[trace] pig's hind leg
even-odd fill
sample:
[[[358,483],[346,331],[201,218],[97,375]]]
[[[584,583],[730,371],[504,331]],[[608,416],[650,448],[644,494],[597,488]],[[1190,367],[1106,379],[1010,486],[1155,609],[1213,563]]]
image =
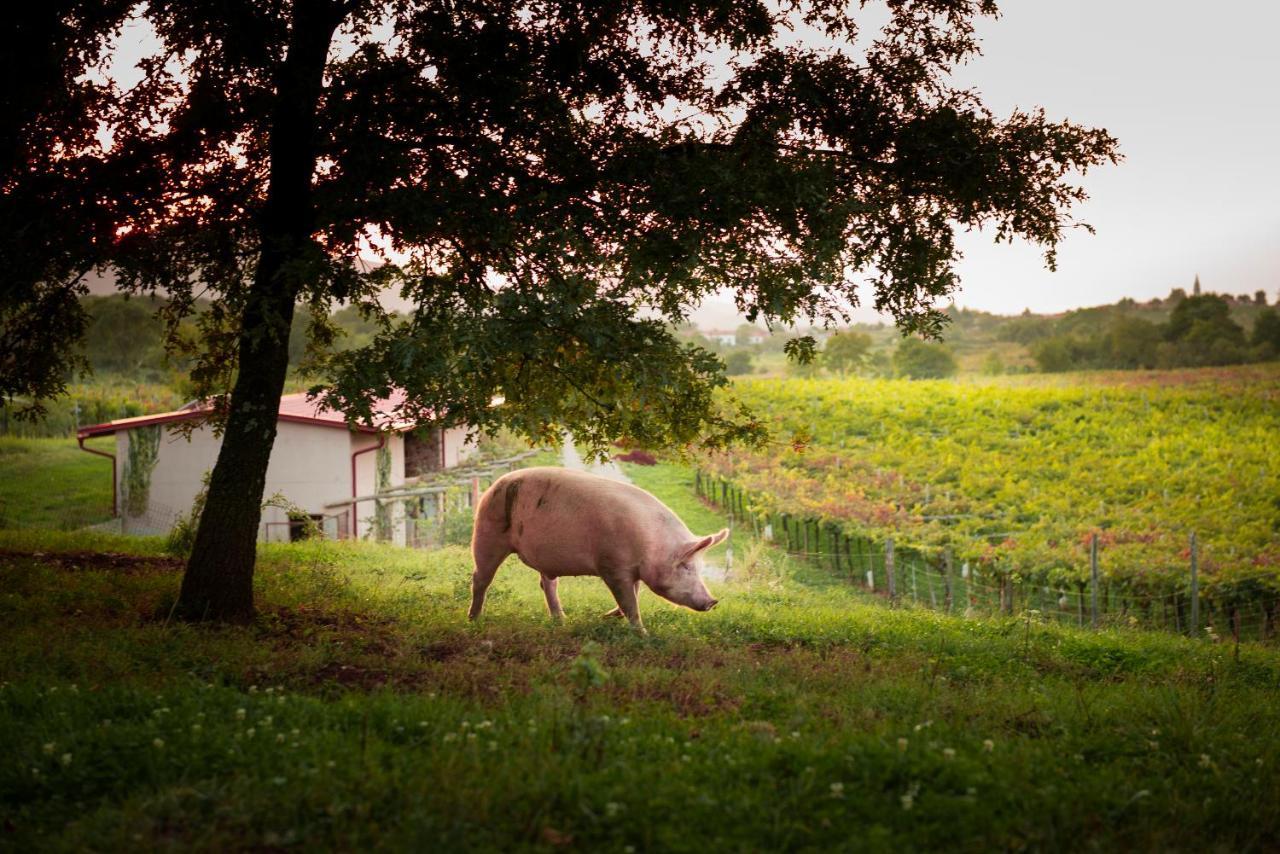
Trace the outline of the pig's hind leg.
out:
[[[472,580],[472,600],[469,612],[469,620],[476,620],[483,609],[486,592],[492,581],[497,569],[511,552],[504,546],[484,542],[478,537],[473,540],[472,548],[475,565]]]
[[[564,612],[558,597],[558,579],[542,574],[540,584],[545,596],[548,610],[551,617],[558,621],[564,619]]]

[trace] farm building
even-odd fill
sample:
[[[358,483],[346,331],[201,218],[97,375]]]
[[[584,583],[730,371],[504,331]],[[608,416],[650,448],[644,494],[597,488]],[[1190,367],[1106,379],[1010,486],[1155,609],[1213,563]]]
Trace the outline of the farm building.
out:
[[[420,427],[395,419],[395,400],[382,400],[375,413],[379,426],[349,425],[343,413],[323,408],[300,393],[281,398],[278,416],[278,430],[269,463],[264,497],[280,497],[264,508],[258,538],[268,541],[287,541],[302,536],[308,516],[329,538],[372,537],[404,544],[406,537],[403,502],[380,502],[369,497],[459,464],[474,452],[465,428]],[[115,512],[124,533],[153,534],[169,532],[177,519],[190,513],[207,473],[214,468],[222,439],[204,422],[209,410],[205,405],[191,404],[176,411],[117,420],[80,429],[77,435],[84,450],[112,458]],[[104,435],[117,437],[114,455],[84,447],[84,439]]]

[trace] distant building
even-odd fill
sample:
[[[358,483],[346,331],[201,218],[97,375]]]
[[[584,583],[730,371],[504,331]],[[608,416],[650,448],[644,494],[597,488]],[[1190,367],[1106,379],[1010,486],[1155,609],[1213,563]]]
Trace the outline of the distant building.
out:
[[[406,541],[403,503],[389,500],[381,510],[369,497],[431,472],[456,466],[474,451],[464,427],[447,428],[421,427],[395,418],[396,400],[381,400],[374,410],[377,427],[349,425],[342,413],[322,408],[303,394],[290,394],[281,397],[275,441],[268,466],[264,499],[279,495],[297,511],[292,519],[286,507],[264,507],[258,539],[282,542],[300,537],[305,528],[304,514],[332,539],[375,536],[402,544]],[[192,403],[177,411],[118,420],[79,429],[81,448],[87,437],[115,435],[116,454],[91,451],[112,458],[115,512],[125,533],[152,534],[167,533],[179,517],[187,515],[220,451],[221,440],[206,423],[196,425],[187,439],[179,429],[186,423],[206,419],[209,407]]]
[[[711,330],[701,333],[707,338],[724,346],[732,346],[736,345],[736,332],[732,331],[718,330]]]

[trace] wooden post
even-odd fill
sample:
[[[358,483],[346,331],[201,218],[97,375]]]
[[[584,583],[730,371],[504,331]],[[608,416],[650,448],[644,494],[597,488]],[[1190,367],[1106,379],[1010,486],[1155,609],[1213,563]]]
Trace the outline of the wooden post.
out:
[[[1200,603],[1198,591],[1198,542],[1196,533],[1192,532],[1190,536],[1190,595],[1191,599],[1190,606],[1191,611],[1190,622],[1190,637],[1197,637],[1199,633],[1200,619]]]
[[[885,567],[887,579],[887,585],[889,597],[891,601],[896,599],[895,567],[894,560],[894,544],[892,538],[887,538],[885,545]]]
[[[927,584],[930,601],[930,607],[936,611],[938,606],[935,585],[930,574],[927,580]]]
[[[866,567],[866,571],[867,587],[869,591],[875,591],[874,568],[874,558],[869,539],[865,537],[859,537],[859,547],[860,553],[865,561]]]
[[[1096,533],[1091,536],[1090,551],[1091,583],[1091,626],[1096,629],[1099,623],[1098,589],[1099,585],[1098,572],[1098,537]]]
[[[948,550],[944,555],[944,562],[943,566],[944,574],[944,587],[945,609],[948,614],[952,613],[953,609],[952,575],[953,565],[952,553]]]
[[[481,493],[479,477],[473,477],[471,487],[471,506],[473,513],[478,506]]]

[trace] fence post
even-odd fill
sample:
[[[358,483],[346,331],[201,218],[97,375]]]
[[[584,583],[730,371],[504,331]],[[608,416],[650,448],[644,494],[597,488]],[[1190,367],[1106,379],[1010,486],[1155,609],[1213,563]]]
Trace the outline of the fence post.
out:
[[[888,593],[891,601],[896,600],[895,568],[894,561],[894,546],[892,538],[887,538],[885,545],[885,565],[887,580]]]
[[[870,539],[866,537],[859,537],[859,549],[860,553],[865,560],[867,585],[868,590],[874,592],[875,588],[874,563],[874,556],[872,552]]]
[[[951,551],[949,550],[944,553],[944,585],[945,609],[948,614],[951,614],[953,610],[952,576],[953,562]]]
[[[1199,633],[1200,615],[1200,602],[1198,592],[1198,542],[1196,533],[1192,532],[1190,536],[1190,594],[1191,600],[1190,607],[1191,611],[1190,622],[1190,637],[1197,637]]]
[[[1091,617],[1092,627],[1097,629],[1099,621],[1098,590],[1099,585],[1098,574],[1098,537],[1095,532],[1091,537],[1090,550],[1091,584]]]

